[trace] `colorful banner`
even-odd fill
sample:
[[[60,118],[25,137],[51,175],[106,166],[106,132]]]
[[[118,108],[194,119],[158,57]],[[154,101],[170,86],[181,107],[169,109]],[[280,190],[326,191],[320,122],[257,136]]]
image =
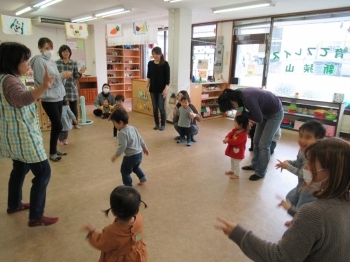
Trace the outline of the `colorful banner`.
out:
[[[13,17],[11,16],[1,15],[1,19],[2,29],[5,34],[26,35],[32,35],[33,33],[31,19],[27,18]]]
[[[148,30],[148,27],[146,22],[144,21],[140,22],[134,22],[133,25],[133,30],[135,35],[146,34]]]
[[[122,25],[120,24],[107,24],[107,37],[119,37],[123,36],[122,29]]]
[[[66,22],[65,25],[65,30],[67,39],[77,38],[86,39],[88,36],[88,28],[87,24],[83,23],[70,23]]]

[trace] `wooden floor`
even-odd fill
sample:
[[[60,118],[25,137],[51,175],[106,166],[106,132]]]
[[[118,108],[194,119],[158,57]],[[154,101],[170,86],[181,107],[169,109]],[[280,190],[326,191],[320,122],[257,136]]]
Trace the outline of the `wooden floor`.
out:
[[[269,241],[278,241],[286,229],[283,223],[290,218],[285,211],[277,207],[276,193],[283,196],[297,184],[297,178],[286,170],[281,173],[273,168],[278,160],[295,159],[298,151],[297,132],[284,131],[270,162],[266,178],[253,183],[247,179],[254,172],[242,170],[240,180],[231,180],[223,174],[230,166],[230,159],[224,155],[225,146],[221,141],[233,126],[232,120],[221,118],[200,123],[198,142],[189,147],[175,142],[176,132],[170,123],[163,132],[153,130],[153,118],[139,113],[130,112],[130,124],[137,128],[146,142],[150,152],[150,156],[145,156],[141,166],[149,180],[144,187],[136,186],[136,176],[133,175],[134,183],[149,207],[140,209],[145,221],[145,239],[148,249],[150,262],[214,262],[249,261],[235,244],[213,227],[217,215],[239,223]],[[122,184],[120,170],[121,158],[114,164],[109,160],[118,147],[118,140],[113,139],[112,123],[92,115],[93,107],[88,107],[87,119],[95,121],[92,125],[84,126],[79,130],[72,130],[69,134],[69,146],[59,146],[59,150],[69,153],[58,163],[51,162],[52,176],[47,191],[45,215],[59,217],[59,222],[53,226],[31,228],[27,227],[28,211],[10,215],[6,214],[7,202],[7,185],[12,162],[8,159],[0,159],[0,204],[2,212],[0,212],[0,262],[83,261],[97,261],[100,252],[89,246],[81,229],[83,224],[90,222],[100,229],[112,222],[113,217],[106,218],[100,210],[109,208],[109,194],[117,186]],[[32,176],[29,172],[23,187],[23,201],[28,202]],[[249,165],[252,154],[248,150],[247,144],[246,158],[242,161],[242,165]],[[49,132],[43,132],[44,143],[48,152]]]

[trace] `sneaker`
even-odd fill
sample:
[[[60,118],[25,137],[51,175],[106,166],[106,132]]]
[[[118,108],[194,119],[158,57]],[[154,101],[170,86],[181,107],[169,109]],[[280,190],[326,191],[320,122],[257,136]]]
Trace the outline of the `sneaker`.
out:
[[[159,128],[159,125],[155,125],[153,129],[156,130],[160,129]]]
[[[191,146],[191,141],[187,141],[187,147]]]
[[[245,166],[241,168],[243,169],[241,170],[256,170],[250,166]]]
[[[64,141],[63,139],[63,144],[66,145],[68,145],[68,142],[66,138]]]
[[[101,115],[102,120],[103,119],[105,119],[107,118],[103,115]]]
[[[57,155],[59,156],[63,156],[68,154],[66,152],[58,151],[57,149]]]
[[[175,140],[179,140],[180,138],[180,136],[177,136],[173,139]]]
[[[162,131],[165,129],[165,126],[163,125],[159,127],[159,130]]]
[[[115,135],[113,139],[117,139],[117,137]]]
[[[250,149],[248,150],[252,152],[253,150],[253,148],[248,148]]]
[[[55,162],[57,162],[61,160],[61,157],[59,157],[56,155],[54,156],[50,156],[49,159]]]
[[[184,142],[184,138],[182,137],[181,136],[177,142],[178,143],[183,143]]]
[[[7,213],[10,214],[25,210],[29,209],[30,207],[30,203],[22,203],[19,207],[15,208],[9,208],[7,209]]]
[[[250,176],[249,179],[251,181],[256,181],[261,179],[264,177],[262,177],[254,174]]]
[[[78,125],[74,125],[74,128],[76,129],[80,129],[82,128]]]
[[[58,217],[50,218],[52,217],[44,217],[44,216],[39,219],[30,220],[28,223],[29,228],[30,227],[43,226],[48,226],[54,224],[58,221]]]

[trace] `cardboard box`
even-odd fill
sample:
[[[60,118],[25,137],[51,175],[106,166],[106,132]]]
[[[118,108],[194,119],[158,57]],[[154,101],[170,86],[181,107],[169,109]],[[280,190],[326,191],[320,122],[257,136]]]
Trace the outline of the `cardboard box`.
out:
[[[209,98],[209,94],[203,94],[201,95],[202,99],[207,98]]]

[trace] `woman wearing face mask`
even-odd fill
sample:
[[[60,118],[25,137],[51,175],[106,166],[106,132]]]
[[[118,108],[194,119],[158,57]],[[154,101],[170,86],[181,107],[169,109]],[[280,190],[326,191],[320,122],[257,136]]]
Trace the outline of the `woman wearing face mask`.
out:
[[[77,101],[79,97],[78,90],[76,84],[76,80],[80,78],[87,68],[85,66],[78,70],[77,62],[70,59],[72,52],[69,46],[63,44],[59,49],[58,53],[60,57],[60,59],[56,61],[56,64],[59,72],[68,71],[72,72],[72,77],[67,79],[64,86],[66,91],[66,95],[65,99],[69,102],[69,106],[74,115],[78,120],[78,114]],[[79,124],[73,123],[74,128],[80,129]]]
[[[45,73],[45,67],[48,67],[49,75],[56,77],[50,88],[45,91],[43,95],[40,97],[42,105],[51,122],[50,145],[50,160],[57,162],[60,160],[62,155],[66,155],[66,153],[57,150],[57,143],[59,135],[62,129],[61,117],[62,111],[62,102],[65,95],[64,80],[72,77],[72,72],[68,71],[63,71],[60,73],[57,68],[56,64],[51,58],[53,54],[53,42],[48,38],[39,38],[38,47],[42,55],[36,55],[30,61],[33,72],[35,88],[41,86],[43,77]]]
[[[319,141],[307,148],[305,152],[308,162],[307,168],[310,172],[304,172],[304,179],[308,188],[316,198],[316,200],[306,204],[301,207],[296,214],[289,229],[284,233],[281,239],[278,243],[272,243],[261,239],[241,226],[227,221],[221,218],[217,219],[223,224],[214,226],[221,230],[242,249],[245,255],[254,261],[316,261],[320,262],[337,261],[349,261],[350,253],[349,243],[350,239],[350,145],[343,140],[336,138],[327,138]]]
[[[115,98],[110,92],[110,88],[109,84],[105,83],[102,88],[102,92],[98,94],[94,102],[94,105],[98,108],[93,111],[94,115],[99,116],[103,115],[102,114],[102,110],[99,108],[103,105],[103,101],[107,99],[110,105],[114,106],[116,104],[115,102]]]

